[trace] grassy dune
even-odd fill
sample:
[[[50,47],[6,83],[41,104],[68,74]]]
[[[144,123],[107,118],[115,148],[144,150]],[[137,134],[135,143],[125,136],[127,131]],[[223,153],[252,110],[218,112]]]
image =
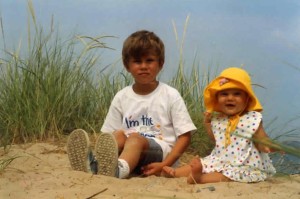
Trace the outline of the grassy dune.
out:
[[[91,37],[75,35],[65,40],[60,39],[59,32],[55,32],[53,27],[47,32],[37,24],[33,7],[29,0],[28,6],[31,18],[28,22],[28,32],[27,49],[20,47],[16,51],[12,52],[5,47],[4,26],[1,27],[4,44],[3,48],[4,56],[0,58],[1,69],[0,74],[0,147],[6,147],[13,143],[25,143],[35,141],[43,141],[49,138],[59,139],[70,133],[73,129],[82,128],[90,132],[99,132],[111,101],[116,92],[125,86],[131,84],[132,80],[129,74],[122,70],[112,73],[112,68],[108,67],[98,68],[102,58],[97,54],[97,50],[112,50],[102,41],[110,36]],[[177,72],[167,83],[178,89],[187,104],[189,112],[198,130],[194,133],[189,151],[200,156],[206,155],[212,149],[212,144],[208,138],[202,124],[204,108],[203,103],[203,89],[213,76],[212,71],[213,66],[203,73],[195,62],[192,66],[184,66],[183,53],[184,36],[179,42],[175,25],[174,32],[177,39],[180,55]],[[281,149],[300,158],[300,150],[274,142]],[[191,73],[187,74],[184,68],[192,68]],[[296,135],[295,139],[300,139]],[[188,24],[188,17],[186,23]]]

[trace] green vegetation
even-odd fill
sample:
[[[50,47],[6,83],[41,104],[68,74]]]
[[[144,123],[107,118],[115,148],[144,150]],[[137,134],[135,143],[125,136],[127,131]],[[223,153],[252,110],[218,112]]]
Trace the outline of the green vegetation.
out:
[[[5,46],[4,28],[1,26],[4,43],[5,56],[0,58],[1,71],[0,76],[0,146],[5,148],[12,143],[25,143],[37,140],[42,141],[52,138],[60,139],[64,135],[68,135],[73,129],[82,128],[90,132],[99,132],[113,96],[123,87],[132,83],[131,77],[122,70],[118,72],[112,72],[114,68],[106,67],[97,72],[96,67],[101,59],[97,54],[98,49],[111,50],[102,40],[114,37],[108,36],[94,37],[76,36],[63,42],[52,26],[47,34],[42,28],[38,27],[32,5],[29,0],[28,5],[31,19],[28,23],[28,39],[26,52],[20,53],[21,47],[14,52],[10,52]],[[210,69],[204,73],[200,71],[197,62],[187,68],[192,68],[191,74],[186,74],[183,57],[183,50],[184,38],[178,43],[177,31],[174,24],[174,30],[180,54],[180,59],[177,72],[168,83],[178,89],[185,101],[192,118],[198,130],[193,135],[190,152],[202,156],[206,155],[212,148],[212,144],[205,132],[202,122],[204,109],[203,104],[203,89],[214,75]],[[281,149],[299,157],[299,150],[283,146]],[[33,24],[34,30],[32,35],[31,24]],[[4,160],[6,165],[10,162]],[[187,25],[184,30],[185,36]],[[189,21],[187,17],[186,26]]]
[[[50,137],[59,138],[62,134],[67,134],[75,128],[83,128],[89,131],[99,131],[111,100],[115,93],[122,87],[129,83],[127,76],[119,73],[113,76],[109,75],[109,71],[105,74],[101,72],[95,81],[94,68],[98,62],[99,57],[94,51],[100,48],[109,48],[101,41],[108,37],[93,38],[81,36],[75,36],[65,41],[61,41],[57,33],[54,32],[52,26],[49,33],[45,33],[43,29],[38,27],[35,18],[35,14],[30,3],[29,6],[34,27],[34,34],[31,33],[30,21],[28,24],[28,48],[24,54],[19,53],[20,49],[13,53],[5,49],[5,57],[1,57],[0,90],[0,145],[5,147],[9,144],[14,143],[24,143],[36,140],[44,140]]]
[[[7,167],[7,165],[8,167],[10,163],[14,160],[20,157],[21,156],[14,156],[12,157],[8,157],[0,160],[0,175]]]
[[[20,48],[14,52],[10,52],[5,48],[5,58],[0,58],[1,62],[0,87],[1,91],[0,96],[0,145],[5,147],[12,143],[22,143],[46,140],[50,138],[59,138],[70,133],[74,128],[82,128],[90,132],[99,132],[113,96],[123,87],[132,83],[130,75],[122,70],[118,72],[109,67],[103,68],[97,73],[97,67],[102,58],[96,54],[100,49],[111,50],[103,41],[113,36],[92,37],[76,35],[63,42],[52,26],[49,32],[45,32],[43,28],[38,26],[32,5],[29,0],[28,5],[31,19],[28,23],[28,39],[26,52],[20,53],[24,48]],[[202,114],[203,110],[202,91],[208,80],[208,76],[201,75],[206,78],[200,78],[200,74],[195,63],[191,75],[185,75],[182,56],[183,40],[179,49],[181,54],[177,74],[168,82],[180,91],[199,130],[194,135],[192,145],[193,151],[203,155],[212,147],[202,127]],[[3,33],[5,28],[1,27]]]

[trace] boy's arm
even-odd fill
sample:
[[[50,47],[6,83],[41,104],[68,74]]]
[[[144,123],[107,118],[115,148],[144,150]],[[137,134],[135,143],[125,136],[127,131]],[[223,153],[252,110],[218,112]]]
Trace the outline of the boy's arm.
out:
[[[167,156],[163,162],[162,162],[164,166],[172,166],[185,151],[189,145],[191,140],[191,132],[187,132],[187,133],[180,135],[173,148],[169,154]]]
[[[172,166],[184,152],[186,150],[190,143],[191,139],[191,134],[192,133],[188,132],[187,133],[180,135],[173,148],[171,151],[167,156],[163,162],[155,162],[147,165],[142,168],[145,175],[151,175],[155,174],[156,175],[160,175],[161,172],[163,167],[166,166]]]

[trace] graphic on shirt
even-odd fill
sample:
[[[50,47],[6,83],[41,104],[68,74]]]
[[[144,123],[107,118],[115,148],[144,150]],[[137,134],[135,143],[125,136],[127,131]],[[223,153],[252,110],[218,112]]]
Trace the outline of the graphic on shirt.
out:
[[[128,135],[132,133],[138,133],[145,137],[151,137],[155,138],[162,139],[162,135],[161,131],[160,126],[159,124],[155,124],[152,117],[142,114],[140,117],[134,118],[132,116],[126,117],[124,119],[124,123],[127,129],[126,132],[127,136]]]

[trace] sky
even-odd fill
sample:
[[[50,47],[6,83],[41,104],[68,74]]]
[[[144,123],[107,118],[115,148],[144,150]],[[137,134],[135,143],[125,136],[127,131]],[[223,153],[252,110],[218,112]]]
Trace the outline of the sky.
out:
[[[207,70],[214,71],[218,74],[224,69],[231,66],[242,67],[248,71],[254,84],[259,84],[265,88],[253,87],[264,108],[264,121],[266,125],[276,119],[269,128],[273,133],[278,135],[291,129],[300,128],[300,5],[300,0],[32,0],[38,24],[42,25],[44,29],[50,28],[52,18],[62,37],[74,34],[93,36],[115,36],[115,38],[107,38],[103,41],[114,50],[106,50],[102,52],[102,62],[99,69],[120,59],[123,41],[132,33],[138,30],[145,29],[155,32],[164,42],[166,49],[166,60],[161,78],[166,81],[178,67],[178,61],[180,57],[179,48],[183,40],[183,58],[187,72],[195,61],[203,71]],[[0,14],[4,31],[6,48],[16,49],[21,42],[25,43],[29,16],[26,0],[0,0]],[[0,44],[0,50],[3,51],[3,38],[1,35]],[[116,67],[123,68],[121,61]],[[176,39],[174,27],[178,35],[178,42]],[[299,129],[296,132],[300,135]]]

